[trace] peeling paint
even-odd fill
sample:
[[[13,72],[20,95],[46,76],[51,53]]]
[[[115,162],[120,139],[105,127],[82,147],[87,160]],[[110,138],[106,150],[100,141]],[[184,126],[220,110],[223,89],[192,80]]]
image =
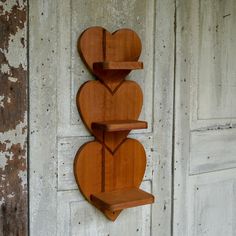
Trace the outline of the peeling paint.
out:
[[[8,80],[15,83],[15,81],[16,83],[18,79],[17,78],[11,77],[9,75]]]
[[[23,113],[26,109],[26,72],[25,68],[26,62],[26,50],[20,51],[20,55],[16,56],[16,52],[19,53],[18,49],[21,48],[22,43],[19,43],[14,37],[16,34],[19,35],[16,39],[21,38],[25,33],[24,29],[26,20],[26,9],[21,6],[18,1],[15,5],[10,9],[3,11],[4,15],[0,10],[0,29],[1,33],[0,38],[0,63],[1,67],[0,74],[1,83],[0,90],[0,96],[5,95],[5,99],[1,101],[0,117],[0,121],[5,121],[0,123],[0,132],[6,131],[10,129],[14,129],[19,122],[24,119]],[[3,7],[8,6],[13,1],[7,1],[8,4],[4,4]],[[11,104],[7,103],[7,98],[11,98]],[[12,48],[9,51],[9,46]],[[20,80],[16,79],[20,77]]]
[[[5,96],[1,95],[0,95],[0,107],[4,108],[4,101],[3,103]]]
[[[2,73],[9,74],[10,73],[10,69],[8,65],[6,64],[1,64],[1,69],[0,69]]]
[[[27,70],[26,45],[26,0],[10,0],[0,2],[0,91],[0,235],[27,235],[27,164],[26,160],[27,140]]]
[[[21,65],[17,68],[11,66],[6,59],[5,55],[0,51],[0,64],[4,63],[8,65],[9,69],[8,73],[3,73],[5,72],[0,71],[1,86],[0,87],[0,97],[4,96],[4,100],[1,100],[0,115],[0,120],[5,122],[0,122],[0,132],[4,132],[15,128],[20,122],[24,121],[24,113],[26,109],[26,76],[27,76],[26,72]],[[7,103],[7,98],[11,98],[11,103]],[[19,79],[13,79],[17,77]]]

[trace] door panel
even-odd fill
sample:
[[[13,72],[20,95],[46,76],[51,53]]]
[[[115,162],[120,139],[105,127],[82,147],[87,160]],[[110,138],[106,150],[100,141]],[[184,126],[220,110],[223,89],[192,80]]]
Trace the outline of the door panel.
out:
[[[102,235],[143,235],[143,236],[150,235],[151,229],[151,205],[147,205],[142,207],[136,208],[132,208],[122,212],[122,213],[115,222],[111,222],[105,219],[101,212],[91,205],[87,203],[77,190],[72,191],[62,191],[58,192],[58,202],[60,202],[57,212],[58,216],[58,235],[64,236],[65,235],[81,235],[85,236]],[[151,190],[151,181],[144,181],[140,188],[150,192]]]
[[[80,86],[87,80],[94,80],[94,76],[91,75],[80,58],[76,49],[77,41],[79,36],[86,28],[97,25],[102,26],[112,33],[120,28],[131,28],[138,33],[142,42],[142,51],[140,61],[144,62],[144,70],[132,71],[128,78],[136,81],[142,88],[144,100],[142,112],[139,119],[148,121],[149,125],[148,129],[144,131],[137,131],[135,132],[147,133],[151,132],[153,124],[152,120],[153,88],[154,78],[153,80],[154,36],[154,23],[155,19],[154,14],[154,1],[139,1],[135,0],[118,2],[105,0],[101,1],[83,1],[72,0],[70,1],[59,1],[59,31],[64,33],[59,35],[59,73],[57,90],[58,92],[58,130],[59,136],[85,136],[89,135],[78,113],[75,101],[76,94]]]
[[[65,1],[61,0],[57,1],[36,0],[32,2],[29,12],[30,66],[30,166],[30,231],[32,235],[126,235],[171,235],[171,179],[173,95],[174,61],[174,0],[162,1],[149,1],[129,0],[121,1],[109,0],[95,1],[75,0]],[[93,139],[84,127],[76,107],[75,98],[78,89],[85,81],[95,79],[89,73],[79,57],[76,46],[78,37],[86,28],[95,25],[102,26],[111,32],[120,28],[132,28],[140,35],[143,46],[140,60],[144,61],[144,70],[132,72],[128,78],[134,80],[141,86],[144,97],[144,103],[140,119],[148,121],[148,130],[131,132],[130,136],[140,141],[146,150],[147,160],[147,166],[142,188],[154,194],[157,200],[153,205],[124,210],[115,222],[108,221],[103,214],[93,207],[84,199],[77,186],[73,174],[73,162],[76,151],[84,143]]]
[[[236,214],[235,209],[236,205],[235,203],[236,187],[235,170],[228,170],[222,172],[216,176],[216,173],[210,173],[193,177],[190,179],[189,188],[190,193],[189,196],[189,224],[188,235],[194,236],[205,235],[226,235],[228,236],[235,235],[235,228]]]
[[[210,130],[198,132],[191,132],[190,141],[190,171],[189,169],[190,174],[196,174],[213,171],[220,170],[228,168],[236,167],[236,157],[235,159],[236,147],[235,142],[236,138],[236,134],[235,129],[226,129],[220,130]]]
[[[88,27],[96,25],[100,25],[112,32],[120,28],[131,28],[135,30],[141,38],[143,47],[140,60],[145,62],[144,70],[131,72],[129,79],[135,80],[142,88],[144,99],[144,104],[140,118],[149,122],[149,129],[131,133],[138,133],[135,138],[141,141],[142,145],[146,146],[146,151],[148,162],[144,180],[150,191],[153,177],[152,172],[154,167],[153,154],[150,150],[153,146],[152,139],[153,121],[152,123],[153,85],[153,61],[154,41],[153,37],[154,33],[154,1],[131,1],[133,2],[124,1],[119,3],[114,1],[73,1],[59,1],[59,32],[65,32],[58,35],[59,47],[59,72],[57,88],[58,108],[58,174],[58,197],[60,192],[66,190],[69,195],[72,191],[77,190],[77,194],[82,200],[70,199],[65,193],[63,198],[57,197],[58,206],[66,203],[65,207],[69,209],[68,218],[62,218],[66,223],[71,225],[70,230],[61,235],[104,235],[105,233],[115,235],[120,235],[122,229],[126,235],[136,232],[137,235],[150,235],[151,207],[140,207],[134,210],[130,209],[124,210],[115,223],[111,223],[107,224],[107,219],[101,213],[90,206],[82,196],[74,179],[72,168],[75,155],[82,143],[89,140],[85,137],[90,136],[84,125],[78,113],[75,100],[78,89],[86,80],[94,80],[94,77],[88,72],[78,54],[76,47],[79,35]],[[144,224],[138,226],[137,222],[144,222],[147,218],[149,227]],[[61,222],[58,220],[58,232],[61,232],[60,228]],[[64,209],[57,214],[59,215],[63,214]],[[131,217],[135,214],[141,218]],[[123,228],[119,231],[117,227]],[[95,139],[91,136],[90,140]],[[128,228],[124,226],[128,224]]]
[[[236,6],[234,0],[222,0],[196,1],[178,0],[177,5],[176,64],[175,130],[174,183],[174,220],[173,231],[174,235],[194,235],[198,236],[205,235],[213,236],[218,235],[236,235],[233,222],[235,222],[234,203],[236,199],[235,185],[236,179],[236,170],[235,145],[236,140],[235,117],[235,81],[236,67],[234,66],[235,54],[236,31],[234,26],[236,22]]]

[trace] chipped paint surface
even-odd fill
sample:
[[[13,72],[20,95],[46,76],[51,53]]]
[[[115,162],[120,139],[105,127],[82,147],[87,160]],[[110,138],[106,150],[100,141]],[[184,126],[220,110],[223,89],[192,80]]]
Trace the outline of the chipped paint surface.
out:
[[[26,23],[27,25],[26,16],[26,0],[10,0],[6,1],[0,0],[0,90],[0,235],[27,235],[27,164],[26,160],[27,150],[27,74]]]

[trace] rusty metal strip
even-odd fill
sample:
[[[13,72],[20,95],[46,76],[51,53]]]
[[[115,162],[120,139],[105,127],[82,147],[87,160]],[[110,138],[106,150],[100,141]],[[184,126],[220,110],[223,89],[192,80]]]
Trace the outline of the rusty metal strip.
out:
[[[28,216],[27,203],[27,0],[0,0],[0,235],[27,235]]]

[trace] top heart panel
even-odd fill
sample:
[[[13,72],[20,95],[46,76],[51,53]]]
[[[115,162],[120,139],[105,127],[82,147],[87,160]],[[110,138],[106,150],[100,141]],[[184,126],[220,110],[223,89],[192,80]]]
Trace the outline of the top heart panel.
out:
[[[132,69],[142,69],[142,63],[138,62],[139,57],[141,53],[141,41],[139,37],[133,30],[127,29],[121,29],[112,33],[101,27],[91,27],[84,31],[81,35],[78,41],[78,50],[82,59],[90,71],[113,92],[122,82]]]

